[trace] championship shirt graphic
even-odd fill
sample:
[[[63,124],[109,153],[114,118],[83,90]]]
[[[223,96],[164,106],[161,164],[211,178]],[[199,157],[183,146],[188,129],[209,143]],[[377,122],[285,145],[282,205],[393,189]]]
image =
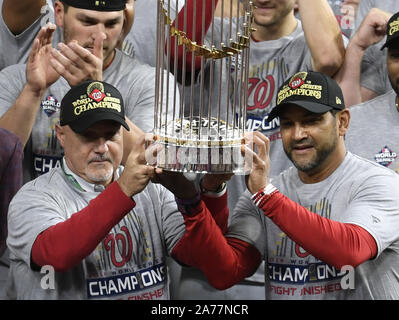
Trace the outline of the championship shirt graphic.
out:
[[[60,108],[60,103],[54,96],[50,95],[49,94],[41,103],[41,107],[47,116],[50,117],[56,113]]]
[[[272,140],[277,140],[281,139],[279,131],[279,118],[273,119],[270,123],[268,120],[268,115],[275,105],[276,96],[278,88],[289,75],[289,66],[282,57],[278,57],[256,64],[251,65],[249,69],[248,92],[247,117],[246,127],[248,131],[254,131],[258,130],[267,136]]]
[[[341,278],[347,273],[337,269],[311,255],[299,245],[292,240],[283,232],[279,232],[270,243],[267,268],[270,282],[270,294],[278,296],[294,297],[315,296],[326,293],[340,291],[342,290],[340,283]],[[313,205],[307,207],[307,209],[318,214],[323,217],[330,218],[331,214],[331,202],[324,198]]]
[[[49,118],[46,113],[42,112],[40,116],[46,125],[42,126],[35,126],[32,130],[32,153],[33,167],[35,172],[34,176],[36,177],[40,175],[49,172],[53,168],[61,167],[61,162],[64,152],[56,136],[55,127],[59,120],[59,113]]]
[[[388,146],[384,146],[377,154],[375,154],[374,158],[377,163],[382,165],[386,167],[387,167],[392,164],[391,163],[395,161],[397,157],[397,153],[391,150]]]
[[[165,299],[165,286],[167,282],[167,271],[166,266],[161,257],[155,257],[152,250],[152,246],[149,234],[146,230],[145,224],[139,216],[131,213],[122,219],[120,223],[112,229],[102,242],[90,256],[86,258],[84,262],[85,266],[87,299],[117,299],[142,300]]]

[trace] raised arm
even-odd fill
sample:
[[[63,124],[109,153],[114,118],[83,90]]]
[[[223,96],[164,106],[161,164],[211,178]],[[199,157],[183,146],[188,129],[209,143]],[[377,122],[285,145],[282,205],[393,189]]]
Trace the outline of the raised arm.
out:
[[[54,24],[48,24],[40,30],[33,44],[28,60],[26,68],[26,83],[17,99],[11,107],[0,119],[0,126],[17,135],[24,147],[28,140],[33,127],[40,104],[43,96],[48,87],[57,80],[59,76],[49,63],[52,39],[55,28]]]
[[[344,62],[339,71],[334,78],[339,84],[343,92],[346,106],[349,107],[349,106],[361,103],[363,94],[360,82],[361,70],[361,65],[366,49],[372,45],[377,43],[384,37],[386,30],[386,25],[391,15],[391,14],[382,10],[373,7],[369,12],[352,38],[347,47]],[[373,97],[372,92],[369,92],[370,96],[367,96],[368,98]]]
[[[326,0],[298,0],[299,13],[307,43],[311,51],[313,70],[316,71],[322,72],[330,76],[334,75],[339,69],[343,63],[345,52],[341,31],[337,21],[331,8]]]

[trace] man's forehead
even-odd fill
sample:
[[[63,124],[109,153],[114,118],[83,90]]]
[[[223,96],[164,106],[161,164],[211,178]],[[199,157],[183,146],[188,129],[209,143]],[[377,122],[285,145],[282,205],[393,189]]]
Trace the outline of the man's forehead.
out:
[[[85,131],[84,130],[83,135],[89,133],[105,133],[116,132],[120,130],[122,126],[121,125],[121,124],[116,122],[112,120],[103,120],[96,123],[91,126]]]
[[[71,7],[68,12],[74,13],[75,16],[81,19],[85,18],[96,19],[94,20],[105,21],[120,19],[123,19],[123,11],[115,11],[105,12],[79,8]]]
[[[295,116],[308,117],[315,117],[325,114],[323,113],[315,113],[308,110],[300,106],[293,104],[286,104],[281,110],[279,114],[280,119],[281,118],[291,118]]]

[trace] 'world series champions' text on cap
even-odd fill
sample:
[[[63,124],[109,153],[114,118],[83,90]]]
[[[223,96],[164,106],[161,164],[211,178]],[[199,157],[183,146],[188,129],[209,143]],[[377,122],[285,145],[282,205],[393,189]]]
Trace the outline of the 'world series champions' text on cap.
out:
[[[120,92],[113,86],[105,82],[89,80],[71,88],[64,97],[61,102],[60,117],[60,126],[69,125],[72,130],[77,133],[82,133],[94,124],[103,120],[111,120],[120,124],[129,131],[129,127],[125,120],[125,116],[123,99]]]
[[[279,90],[277,96],[276,106],[269,115],[268,120],[269,122],[276,117],[277,117],[285,105],[292,104],[297,105],[313,113],[324,113],[331,110],[343,110],[345,107],[342,91],[338,84],[333,79],[322,73],[308,71],[310,72],[299,72],[295,74],[282,85]]]

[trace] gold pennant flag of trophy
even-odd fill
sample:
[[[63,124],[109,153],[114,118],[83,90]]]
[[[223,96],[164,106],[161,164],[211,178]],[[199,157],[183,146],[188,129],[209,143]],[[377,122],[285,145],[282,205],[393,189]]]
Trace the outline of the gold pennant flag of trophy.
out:
[[[158,7],[157,34],[156,99],[154,123],[154,141],[164,146],[157,158],[157,166],[170,171],[201,173],[244,173],[244,161],[240,148],[244,144],[249,64],[249,49],[253,4],[249,0],[159,0]],[[164,92],[170,92],[170,88],[174,88],[172,97],[163,100]],[[169,72],[174,75],[174,83],[164,74]]]

